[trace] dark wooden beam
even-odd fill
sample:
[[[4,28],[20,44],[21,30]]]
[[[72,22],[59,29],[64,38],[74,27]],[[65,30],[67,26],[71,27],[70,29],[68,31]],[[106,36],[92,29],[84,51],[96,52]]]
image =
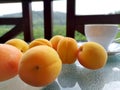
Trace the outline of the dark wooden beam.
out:
[[[115,14],[111,15],[88,15],[80,16],[76,16],[75,20],[76,18],[75,22],[76,20],[76,24],[110,24],[108,23],[113,24],[119,24],[120,22],[120,14]]]
[[[45,38],[49,40],[52,36],[52,28],[53,30],[52,23],[52,0],[44,0],[44,34]]]
[[[0,25],[11,25],[19,23],[20,20],[22,20],[22,18],[0,18]]]
[[[67,20],[66,25],[67,23],[66,32],[66,36],[71,37],[73,37],[74,39],[75,29],[74,31],[75,27],[75,0],[70,0],[72,1],[68,0],[67,1]]]
[[[21,25],[22,21],[23,20],[19,21],[19,23],[9,31],[5,33],[5,34],[0,37],[0,43],[3,43],[12,38],[13,38],[22,32],[23,28],[23,24],[22,23]]]
[[[24,34],[24,40],[28,42],[32,41],[33,39],[33,29],[32,25],[33,27],[32,22],[32,11],[31,2],[28,0],[24,1],[26,0],[22,0],[22,8],[23,14],[22,12],[23,16],[24,21],[23,19],[24,23],[23,21],[24,26],[23,30]]]

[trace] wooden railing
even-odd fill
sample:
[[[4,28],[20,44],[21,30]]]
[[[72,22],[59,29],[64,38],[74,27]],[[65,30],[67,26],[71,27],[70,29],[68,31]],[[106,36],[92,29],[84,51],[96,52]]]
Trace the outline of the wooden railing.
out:
[[[5,33],[5,34],[0,37],[0,42],[4,42],[16,36],[20,33],[23,32],[24,34],[24,40],[28,42],[29,42],[34,39],[33,34],[32,19],[32,15],[31,2],[34,1],[43,1],[44,5],[44,30],[45,38],[50,39],[52,36],[52,4],[51,4],[53,0],[0,0],[0,3],[10,3],[21,2],[22,4],[22,17],[18,18],[5,18],[7,17],[3,18],[0,18],[0,25],[15,25],[15,27],[13,27],[10,31]]]
[[[24,32],[24,40],[28,42],[29,42],[34,39],[33,35],[32,24],[32,17],[31,2],[34,1],[43,1],[44,5],[44,35],[46,39],[50,39],[52,36],[52,1],[54,0],[0,0],[0,3],[4,3],[17,2],[21,2],[22,4],[22,17],[18,18],[0,18],[0,25],[5,25],[3,24],[10,25],[15,25],[15,27],[11,29],[11,30],[0,37],[0,42],[4,42],[9,39],[14,37],[20,33],[20,32]],[[76,30],[84,34],[84,28],[85,24],[116,24],[120,24],[120,14],[114,15],[85,15],[81,16],[75,15],[75,0],[67,0],[67,20],[66,20],[67,22],[66,27],[67,25],[66,32],[67,36],[74,37],[75,33]]]
[[[82,33],[83,35],[84,33],[84,28],[85,24],[120,24],[120,14],[106,15],[76,15],[75,12],[75,1],[77,0],[67,0],[67,31],[66,29],[67,36],[73,37],[75,36],[75,32],[76,30]]]

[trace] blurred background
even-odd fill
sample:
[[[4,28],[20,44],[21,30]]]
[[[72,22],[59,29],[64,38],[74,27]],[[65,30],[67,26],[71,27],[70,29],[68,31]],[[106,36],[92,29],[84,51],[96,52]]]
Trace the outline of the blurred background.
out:
[[[76,14],[79,15],[89,15],[106,14],[120,14],[120,8],[119,6],[120,0],[76,0]],[[53,35],[57,35],[57,34],[65,36],[66,34],[66,0],[60,0],[56,1],[53,1]],[[43,2],[39,1],[40,2],[32,2],[32,10],[33,24],[34,38],[43,38],[44,36],[44,22],[43,17],[44,19],[43,12],[44,8],[43,7]],[[21,11],[22,13],[22,8],[21,3],[2,3],[4,4],[0,4],[0,17],[20,17],[22,16]],[[0,25],[0,35],[2,35],[9,30],[11,30],[9,29],[15,26],[11,25]],[[79,40],[84,41],[86,40],[85,36],[80,33],[76,31],[75,34],[75,39],[79,41]],[[16,37],[23,39],[23,33],[21,33]],[[120,33],[118,33],[116,37],[120,37]]]

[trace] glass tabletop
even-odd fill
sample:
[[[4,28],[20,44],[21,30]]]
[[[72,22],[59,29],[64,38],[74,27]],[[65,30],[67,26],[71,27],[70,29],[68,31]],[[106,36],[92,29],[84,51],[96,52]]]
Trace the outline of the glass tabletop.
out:
[[[53,83],[49,85],[42,89],[43,90],[120,90],[120,56],[118,55],[114,55],[116,56],[110,56],[108,57],[108,61],[106,65],[106,66],[101,69],[97,70],[90,70],[83,67],[77,62],[75,64],[67,65],[63,65],[63,69],[60,75],[57,80]]]
[[[0,83],[0,90],[120,90],[120,54],[116,54],[114,55],[109,55],[108,58],[107,64],[102,68],[98,70],[90,70],[85,68],[80,65],[78,61],[77,61],[73,64],[63,64],[63,67],[61,72],[59,76],[54,82],[49,85],[45,87],[33,87],[26,84],[21,81],[18,76],[10,80],[3,82]]]
[[[5,82],[0,83],[0,90],[120,90],[120,55],[111,55],[113,56],[109,56],[108,59],[107,64],[102,69],[96,70],[90,70],[85,68],[80,65],[78,61],[75,62],[75,64],[65,65],[64,63],[61,74],[59,76],[54,82],[49,85],[45,87],[33,87],[26,84],[21,81],[17,75],[15,78],[14,78]]]

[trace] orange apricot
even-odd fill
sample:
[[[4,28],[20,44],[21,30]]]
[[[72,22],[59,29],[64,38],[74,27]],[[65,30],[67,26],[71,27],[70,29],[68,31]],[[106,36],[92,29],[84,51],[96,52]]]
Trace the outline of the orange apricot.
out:
[[[50,40],[51,44],[52,42],[52,47],[56,50],[57,50],[57,46],[59,42],[62,38],[63,38],[65,37],[60,35],[57,35],[53,36]]]
[[[21,39],[13,38],[15,39],[11,39],[5,42],[5,44],[8,44],[14,46],[22,51],[20,52],[24,52],[23,53],[29,49],[29,47],[28,43]]]
[[[53,82],[58,76],[60,72],[62,67],[62,63],[57,52],[51,47],[44,45],[39,45],[41,46],[37,46],[29,49],[29,50],[25,52],[19,65],[19,76],[21,79],[22,80],[29,85],[37,87],[44,86],[45,86]]]
[[[34,40],[29,43],[29,48],[30,48],[40,45],[46,45],[52,47],[52,45],[50,41],[46,39],[42,38],[38,38]]]
[[[11,45],[5,44],[0,44],[0,81],[4,81],[9,79],[12,78],[18,74],[18,65],[20,60],[22,56],[23,55],[21,51],[15,47]]]
[[[63,64],[71,64],[75,62],[77,57],[78,47],[76,40],[72,38],[68,37],[64,37],[64,38],[59,41],[61,42],[59,42],[57,47],[57,51],[61,59]]]
[[[79,47],[78,56],[77,55],[78,59],[78,62],[79,60],[80,64],[89,69],[90,69],[94,70],[99,69],[105,66],[106,62],[107,62],[107,58],[108,56],[106,51],[103,46],[102,46],[99,44],[95,42],[87,42],[85,43],[81,46]]]

